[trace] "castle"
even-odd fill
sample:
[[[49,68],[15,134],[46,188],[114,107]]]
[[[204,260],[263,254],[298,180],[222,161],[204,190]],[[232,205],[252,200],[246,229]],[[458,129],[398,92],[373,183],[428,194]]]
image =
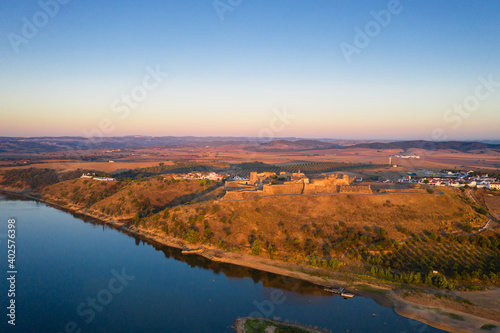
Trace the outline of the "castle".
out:
[[[351,186],[356,177],[350,177],[345,174],[332,174],[319,179],[310,179],[303,173],[300,172],[294,173],[281,172],[279,175],[271,172],[265,172],[259,173],[251,171],[249,179],[239,180],[238,181],[226,182],[225,187],[227,191],[225,199],[234,200],[259,196],[282,195],[287,195],[349,193],[354,193],[373,194],[370,186]]]

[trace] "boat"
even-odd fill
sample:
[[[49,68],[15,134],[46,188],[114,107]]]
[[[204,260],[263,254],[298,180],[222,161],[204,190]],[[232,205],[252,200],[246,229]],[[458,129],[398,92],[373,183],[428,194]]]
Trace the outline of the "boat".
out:
[[[343,298],[352,298],[356,295],[350,293],[344,292],[342,292],[341,295]]]

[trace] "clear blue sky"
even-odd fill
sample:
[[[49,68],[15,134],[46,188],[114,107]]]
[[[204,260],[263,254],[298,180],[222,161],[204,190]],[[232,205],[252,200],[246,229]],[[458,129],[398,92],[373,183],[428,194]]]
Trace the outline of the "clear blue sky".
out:
[[[500,3],[496,1],[419,1],[401,0],[398,7],[391,1],[346,1],[246,0],[224,12],[222,20],[212,1],[127,1],[113,2],[72,0],[60,7],[53,17],[41,13],[42,7],[38,1],[0,2],[0,136],[79,135],[100,132],[108,136],[131,135],[232,135],[256,136],[269,128],[274,136],[393,139],[499,139],[500,118]],[[141,100],[127,107],[122,98],[134,90],[138,94],[149,69],[158,67],[169,74]],[[375,24],[371,11],[379,12],[390,7],[394,11],[387,25]],[[355,44],[356,28],[372,33],[368,45]],[[27,36],[22,27],[37,20],[39,27],[35,34]],[[276,110],[283,110],[292,115],[284,122],[274,119]],[[359,50],[346,59],[344,46],[349,44]],[[485,87],[480,78],[490,77],[499,84]],[[454,108],[469,102],[469,111]],[[478,88],[482,99],[474,97]],[[221,4],[230,4],[230,0],[220,0]]]

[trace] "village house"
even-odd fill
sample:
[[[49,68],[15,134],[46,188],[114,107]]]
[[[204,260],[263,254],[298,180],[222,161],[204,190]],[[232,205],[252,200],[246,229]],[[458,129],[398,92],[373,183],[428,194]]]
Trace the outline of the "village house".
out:
[[[95,175],[95,173],[92,174],[88,173],[85,174],[84,172],[80,178],[87,179],[92,179]]]
[[[107,177],[97,177],[96,178],[95,173],[89,174],[91,173],[85,173],[79,178],[87,179],[91,179],[101,181],[116,181],[116,179],[115,178]]]
[[[491,190],[500,190],[500,182],[491,182],[490,184],[489,182],[489,187],[487,187]]]

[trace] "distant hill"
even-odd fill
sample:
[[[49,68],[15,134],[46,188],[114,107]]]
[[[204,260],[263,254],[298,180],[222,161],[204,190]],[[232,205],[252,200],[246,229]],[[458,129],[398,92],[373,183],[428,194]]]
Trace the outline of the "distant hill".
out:
[[[285,140],[275,140],[246,148],[249,150],[261,152],[295,151],[313,150],[322,149],[341,148],[345,149],[356,148],[381,149],[401,149],[405,150],[415,148],[427,150],[446,150],[450,149],[465,152],[488,149],[500,151],[500,144],[477,142],[449,141],[450,142],[439,142],[420,140],[388,142],[381,142],[359,143],[351,145],[339,145],[338,142],[332,142],[316,140],[299,140],[295,141]]]
[[[262,152],[265,151],[293,151],[310,150],[321,149],[338,148],[339,146],[330,142],[326,142],[317,140],[299,140],[295,141],[283,140],[276,140],[268,142],[259,144],[260,145],[246,148],[249,150]]]
[[[474,142],[453,141],[445,142],[437,142],[420,140],[412,141],[402,141],[390,142],[384,141],[348,140],[304,139],[288,137],[271,140],[252,137],[182,137],[166,136],[162,137],[144,136],[125,136],[121,137],[108,137],[91,139],[83,137],[0,137],[0,153],[29,154],[33,153],[97,149],[123,149],[158,148],[173,148],[194,147],[203,148],[207,146],[216,147],[239,148],[259,152],[279,152],[317,150],[336,148],[402,149],[420,148],[428,150],[451,149],[463,152],[488,149],[500,151],[500,145],[497,141]]]
[[[17,154],[22,153],[33,153],[63,151],[73,150],[102,149],[117,149],[164,148],[200,147],[211,146],[231,146],[235,147],[258,146],[263,142],[267,142],[270,140],[248,137],[194,137],[190,136],[182,137],[166,136],[162,137],[144,136],[125,136],[121,137],[97,137],[93,138],[79,137],[0,137],[0,152],[13,152]],[[283,141],[290,140],[290,143],[297,138],[284,138]]]
[[[459,141],[439,142],[419,140],[414,141],[405,141],[386,143],[369,143],[350,146],[350,148],[358,148],[381,149],[403,149],[405,150],[413,148],[417,148],[427,150],[445,150],[450,149],[465,152],[488,149],[496,150],[500,151],[500,144],[492,144],[480,142],[467,142]]]

